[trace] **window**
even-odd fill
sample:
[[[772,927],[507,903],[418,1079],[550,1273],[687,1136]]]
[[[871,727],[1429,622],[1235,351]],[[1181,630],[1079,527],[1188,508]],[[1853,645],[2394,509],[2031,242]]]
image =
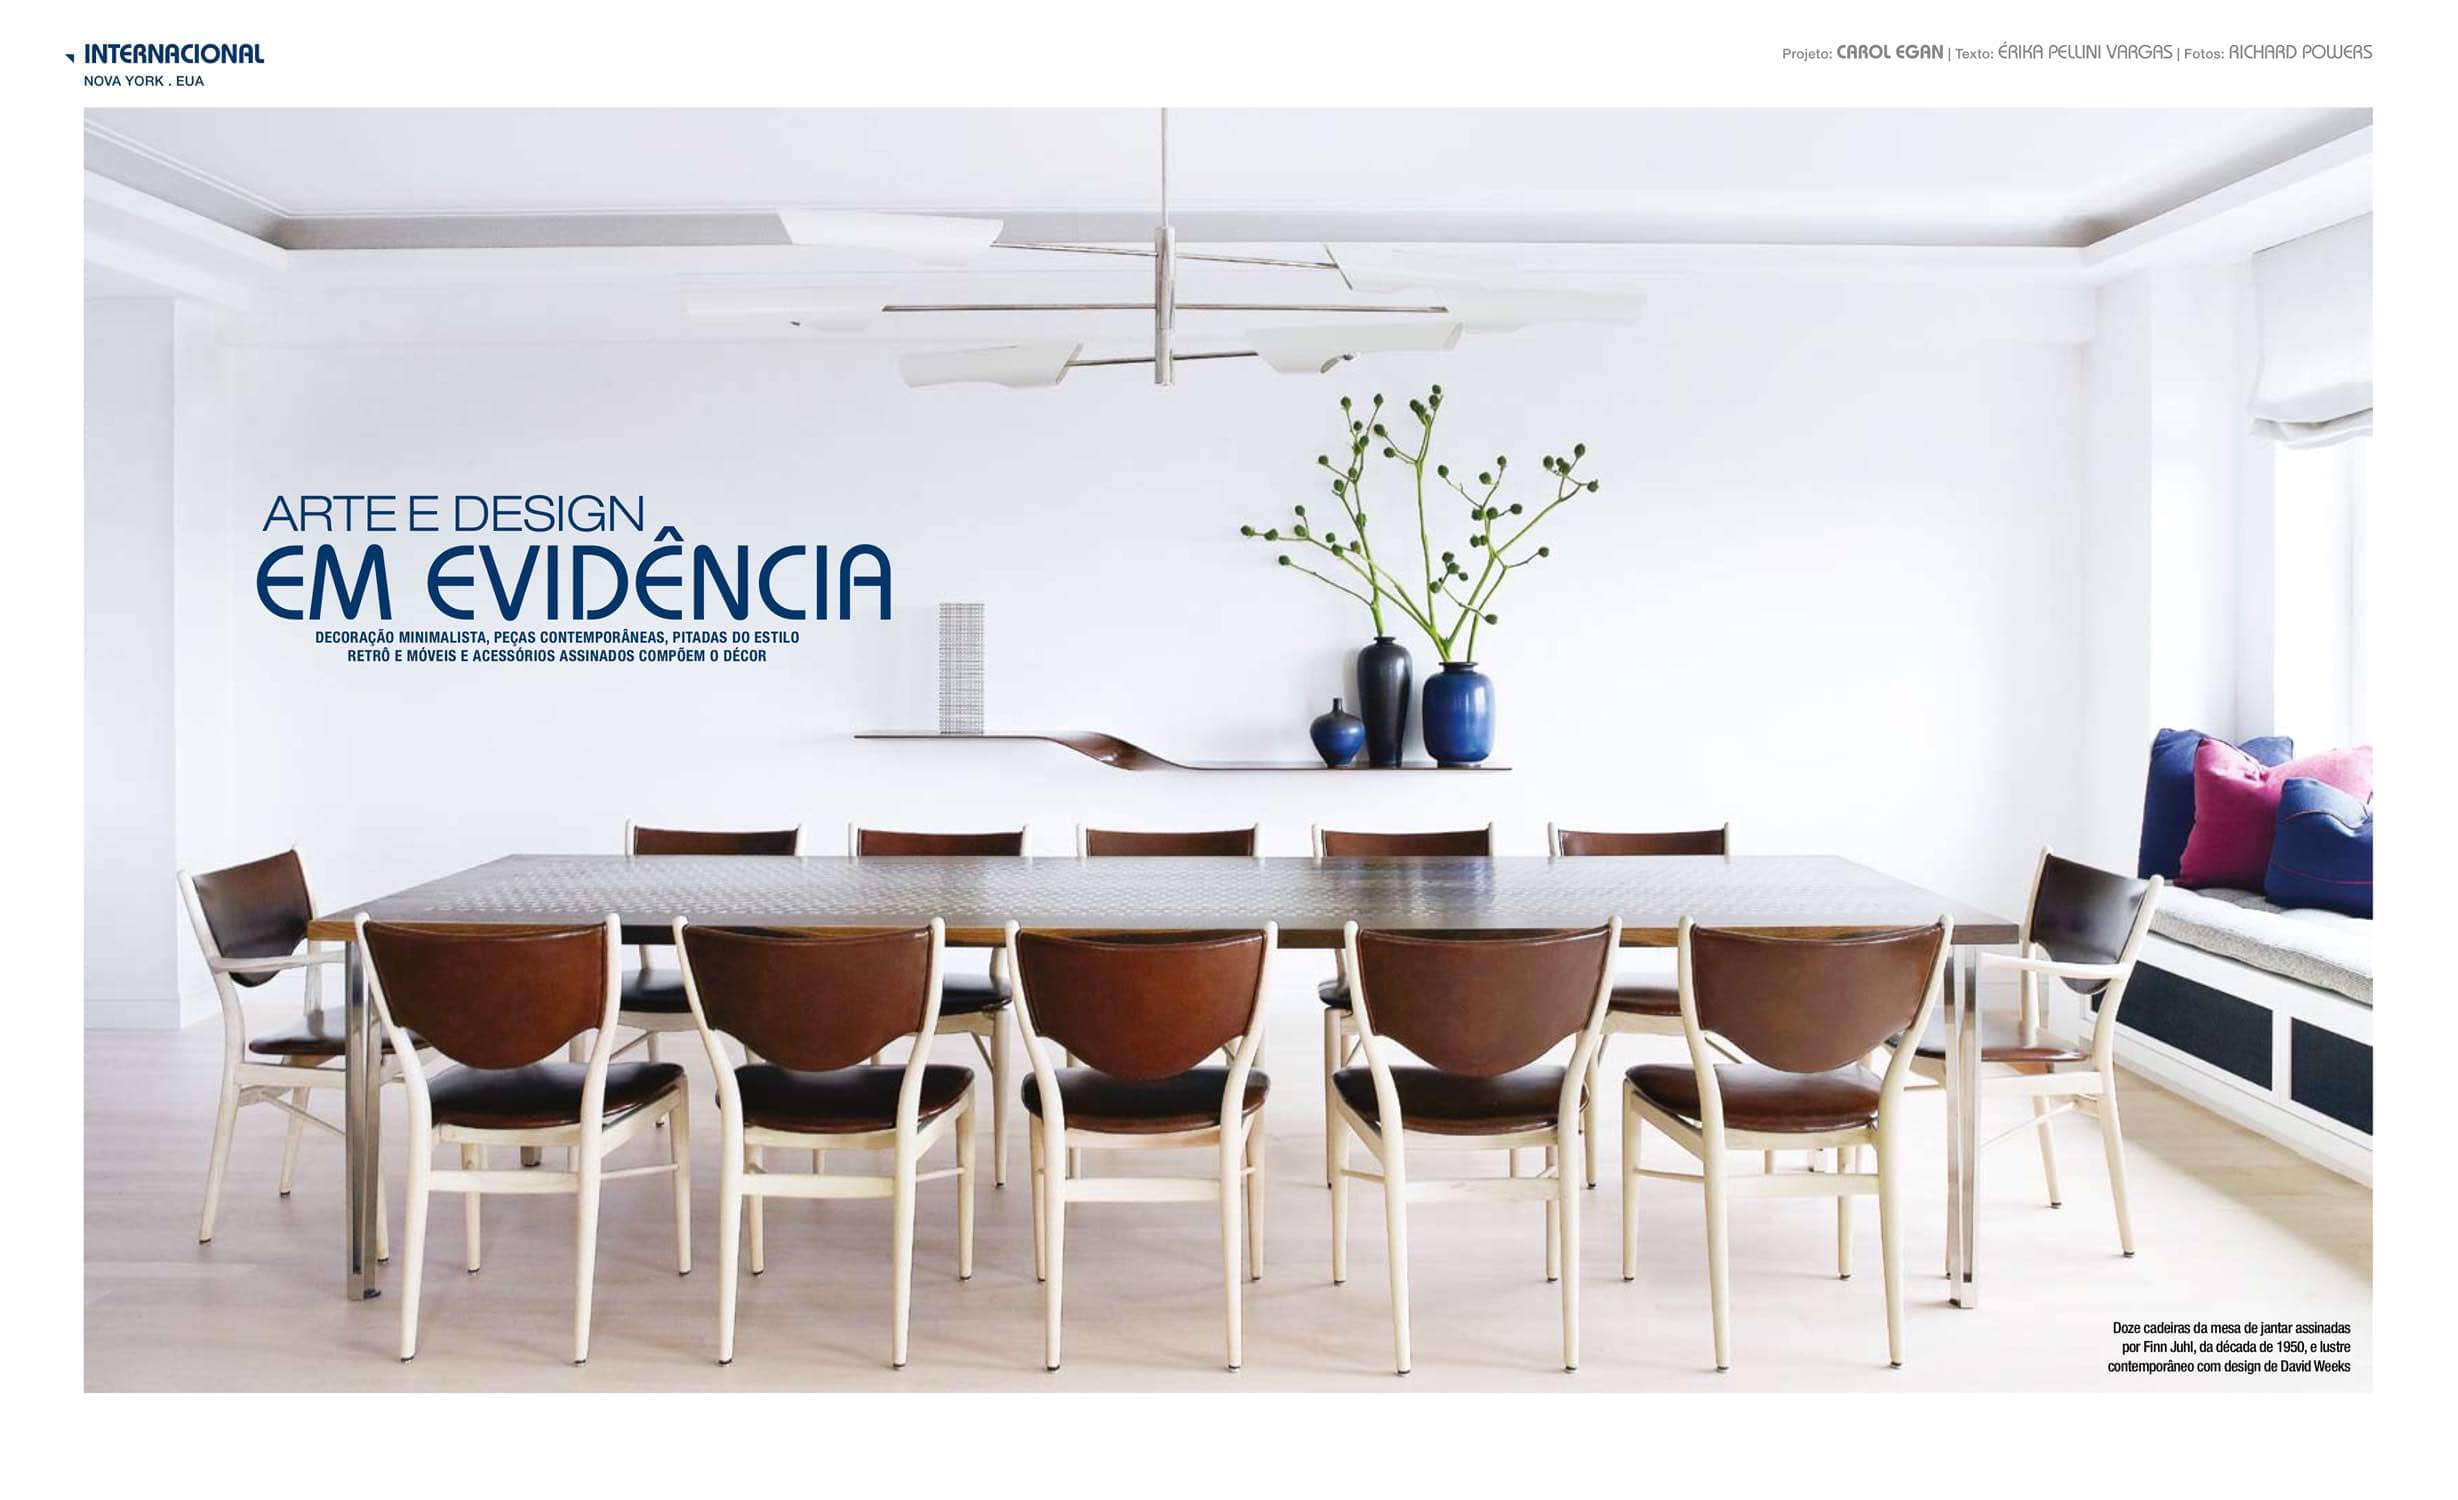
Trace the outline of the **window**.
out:
[[[2318,448],[2275,447],[2274,719],[2279,729],[2311,749],[2368,743],[2366,526],[2368,439],[2360,437]]]

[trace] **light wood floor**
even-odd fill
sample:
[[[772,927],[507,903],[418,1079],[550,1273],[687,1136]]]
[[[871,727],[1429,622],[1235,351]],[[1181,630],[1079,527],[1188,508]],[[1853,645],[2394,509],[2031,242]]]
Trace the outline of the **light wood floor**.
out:
[[[888,1222],[885,1203],[772,1204],[767,1274],[743,1279],[738,1362],[714,1364],[714,1112],[695,1040],[668,1039],[695,1079],[697,1271],[676,1277],[663,1178],[610,1185],[604,1211],[592,1360],[567,1365],[572,1250],[569,1199],[490,1198],[484,1272],[460,1271],[460,1206],[441,1199],[432,1215],[420,1358],[396,1361],[397,1303],[342,1301],[340,1153],[331,1138],[307,1140],[293,1197],[276,1196],[283,1117],[267,1108],[243,1111],[215,1243],[194,1242],[221,1044],[213,1022],[178,1033],[93,1033],[86,1036],[85,1379],[92,1390],[393,1389],[1393,1390],[1380,1198],[1368,1183],[1354,1188],[1350,1284],[1329,1284],[1329,1200],[1320,1178],[1319,1011],[1295,984],[1274,998],[1269,1042],[1271,1179],[1264,1280],[1248,1289],[1245,1370],[1220,1369],[1218,1223],[1207,1206],[1097,1205],[1069,1210],[1065,1370],[1043,1372],[1021,1136],[1011,1141],[1011,1186],[993,1192],[984,1154],[975,1279],[953,1277],[953,1181],[924,1189],[919,1215],[910,1367],[887,1368]],[[2370,1388],[2372,1194],[2130,1075],[2123,1095],[2140,1256],[2119,1258],[2095,1131],[2084,1120],[2058,1121],[2066,1207],[2045,1207],[2036,1152],[2017,1140],[1995,1148],[1983,1165],[1981,1307],[1951,1308],[1942,1276],[1942,1126],[1934,1098],[1923,1101],[1907,1198],[1907,1367],[1887,1368],[1873,1201],[1856,1208],[1856,1277],[1835,1279],[1832,1200],[1742,1200],[1733,1205],[1734,1370],[1712,1372],[1699,1194],[1677,1183],[1645,1185],[1639,1281],[1619,1281],[1613,1122],[1604,1130],[1607,1178],[1584,1202],[1584,1368],[1558,1368],[1558,1289],[1542,1280],[1542,1211],[1535,1205],[1417,1206],[1412,1216],[1415,1389],[1637,1390],[2173,1389],[2184,1385]],[[2354,1327],[2354,1374],[2301,1378],[2110,1375],[2114,1320],[2343,1320]],[[399,1093],[388,1090],[388,1204],[400,1224]],[[1622,1038],[1611,1061],[1672,1060],[1678,1043]],[[1650,1162],[1670,1166],[1677,1150],[1656,1139]]]

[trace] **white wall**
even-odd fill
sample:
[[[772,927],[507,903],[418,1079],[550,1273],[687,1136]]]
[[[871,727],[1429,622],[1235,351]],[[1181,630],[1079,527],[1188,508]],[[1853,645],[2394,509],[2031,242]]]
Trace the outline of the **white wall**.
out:
[[[160,300],[97,300],[86,304],[85,399],[86,417],[85,651],[84,762],[86,795],[84,984],[89,1021],[107,1025],[162,1025],[176,1021],[175,910],[168,898],[176,856],[172,716],[173,658],[171,645],[174,357],[174,304]]]
[[[1268,852],[1299,852],[1308,822],[1434,827],[1498,820],[1505,851],[1537,852],[1546,819],[1643,828],[1733,821],[1743,851],[1835,851],[2004,910],[2016,903],[2032,847],[2077,825],[2078,536],[2082,359],[2071,343],[1969,337],[1950,319],[1873,339],[1848,287],[1783,299],[1712,287],[1659,301],[1637,329],[1538,332],[1307,381],[1235,365],[1192,367],[1166,392],[1127,372],[1081,371],[1054,393],[901,389],[880,351],[762,343],[234,349],[235,431],[224,535],[181,535],[182,598],[234,601],[228,676],[199,660],[182,686],[229,693],[237,807],[226,840],[178,851],[200,867],[300,843],[326,901],[366,897],[508,850],[612,849],[624,818],[717,826],[806,821],[815,852],[835,849],[846,819],[945,827],[1034,824],[1037,851],[1065,850],[1076,818],[1158,826],[1263,821]],[[762,668],[376,668],[346,664],[252,602],[258,521],[273,494],[306,491],[640,491],[692,541],[884,545],[895,561],[896,621],[821,624],[801,648]],[[1109,729],[1176,757],[1305,756],[1305,723],[1329,701],[1366,630],[1363,610],[1271,565],[1271,550],[1234,534],[1318,497],[1313,455],[1334,445],[1339,394],[1408,396],[1439,379],[1448,391],[1445,450],[1467,465],[1504,451],[1534,484],[1541,452],[1585,440],[1604,490],[1556,517],[1553,559],[1514,582],[1482,652],[1500,690],[1499,777],[1122,774],[1046,746],[856,744],[855,730],[927,722],[933,604],[988,603],[992,727]]]

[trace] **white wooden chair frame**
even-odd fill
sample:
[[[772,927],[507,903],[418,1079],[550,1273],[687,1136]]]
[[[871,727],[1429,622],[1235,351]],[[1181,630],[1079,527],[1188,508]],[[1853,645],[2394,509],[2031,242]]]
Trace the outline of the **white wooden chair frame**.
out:
[[[215,1127],[198,1235],[200,1245],[213,1240],[237,1114],[245,1105],[268,1104],[290,1116],[277,1191],[285,1198],[291,1195],[302,1136],[310,1125],[341,1140],[344,1128],[307,1108],[314,1091],[339,1091],[347,1086],[341,1057],[254,1061],[247,1049],[251,1036],[235,975],[302,971],[302,1015],[312,1017],[321,1010],[323,969],[344,962],[344,950],[309,942],[297,954],[243,960],[224,955],[207,921],[190,872],[181,868],[175,879],[219,1001],[223,1035],[223,1060]],[[389,1261],[388,1219],[379,1199],[376,1226],[376,1260]],[[384,1056],[378,1084],[400,1082],[402,1074],[401,1054]]]
[[[1851,1277],[1851,1206],[1854,1196],[1875,1195],[1878,1203],[1890,1366],[1903,1364],[1900,1183],[1901,1120],[1910,1049],[1897,1050],[1881,1078],[1879,1107],[1872,1125],[1817,1132],[1727,1130],[1716,1069],[1719,1060],[1698,1024],[1690,920],[1683,918],[1678,933],[1678,984],[1684,1030],[1698,1082],[1700,1117],[1695,1125],[1647,1101],[1626,1078],[1623,1083],[1622,1276],[1626,1282],[1637,1278],[1637,1183],[1642,1178],[1698,1184],[1703,1188],[1715,1364],[1719,1372],[1730,1368],[1727,1200],[1732,1196],[1834,1196],[1837,1201],[1837,1273],[1840,1280]],[[1728,1176],[1725,1161],[1730,1150],[1829,1149],[1836,1153],[1833,1172]],[[1697,1173],[1648,1170],[1642,1161],[1641,1124],[1652,1125],[1699,1161]],[[1918,1010],[1905,1034],[1916,1036],[1926,1027],[1940,1000],[1954,935],[1947,923]],[[1859,1152],[1866,1146],[1875,1154],[1875,1173],[1858,1171]]]
[[[1358,923],[1344,924],[1342,953],[1352,1001],[1355,1033],[1373,1079],[1381,1130],[1370,1124],[1333,1089],[1329,1098],[1336,1132],[1332,1210],[1332,1278],[1335,1285],[1346,1283],[1350,1180],[1380,1183],[1385,1200],[1396,1373],[1406,1375],[1412,1366],[1407,1205],[1412,1202],[1542,1201],[1546,1207],[1545,1278],[1560,1283],[1562,1296],[1562,1357],[1565,1370],[1578,1369],[1580,1320],[1579,1231],[1580,1197],[1566,1168],[1582,1124],[1581,1096],[1600,1037],[1613,981],[1612,952],[1619,948],[1621,924],[1617,917],[1608,923],[1608,956],[1588,1020],[1578,1035],[1558,1098],[1555,1123],[1536,1129],[1469,1135],[1408,1130],[1394,1080],[1375,1031],[1357,957]],[[1510,1153],[1511,1174],[1505,1177],[1414,1180],[1408,1173],[1410,1151],[1505,1151]],[[1349,1168],[1343,1148],[1351,1137],[1363,1142],[1376,1158],[1379,1171]],[[1517,1152],[1525,1147],[1544,1151],[1544,1171],[1532,1177],[1517,1174]]]
[[[672,1178],[678,1274],[689,1275],[691,1260],[688,1090],[680,1088],[609,1125],[604,1118],[604,1095],[619,1005],[621,930],[617,917],[605,922],[608,976],[603,1015],[588,1053],[578,1123],[551,1127],[486,1129],[434,1124],[428,1080],[422,1068],[406,1070],[409,1114],[405,1232],[409,1252],[402,1277],[400,1359],[415,1358],[428,1202],[435,1193],[458,1192],[465,1196],[466,1270],[474,1275],[481,1266],[481,1197],[486,1193],[576,1196],[576,1275],[573,1364],[588,1362],[601,1187],[610,1181],[660,1175]],[[398,1054],[406,1055],[407,1039],[386,1002],[381,971],[366,943],[367,916],[361,912],[355,923],[361,954],[367,954],[367,988],[377,1019]],[[570,1147],[570,1166],[563,1170],[488,1168],[484,1162],[489,1147]],[[610,1170],[603,1165],[607,1157],[660,1123],[669,1124],[667,1162]],[[438,1144],[460,1147],[459,1170],[436,1170],[432,1159]]]
[[[688,1014],[653,1011],[627,1011],[619,1013],[620,1025],[637,1033],[617,1048],[616,1057],[645,1044],[647,1060],[660,1061],[659,1036],[664,1033],[691,1031],[695,1029]],[[654,968],[654,946],[640,943],[635,948],[639,973],[644,981]],[[627,819],[624,826],[623,851],[627,857],[636,854],[636,822]],[[798,824],[793,829],[797,851],[801,840],[802,826]],[[576,1052],[572,1060],[580,1060]]]
[[[1640,1035],[1678,1037],[1685,1035],[1678,1018],[1616,1012],[1608,1006],[1602,1039],[1591,1062],[1587,1086],[1587,1112],[1585,1124],[1585,1185],[1594,1189],[1599,1181],[1599,1154],[1601,1093],[1599,1086],[1605,1053],[1614,1035]],[[1563,858],[1559,824],[1549,821],[1547,825],[1548,850],[1552,857]],[[1730,1062],[1744,1061],[1712,1035],[1707,1044]],[[1764,1159],[1764,1169],[1771,1172],[1776,1169],[1772,1151]],[[1730,823],[1722,825],[1729,849]]]
[[[2044,1019],[2040,986],[2048,978],[2105,981],[2092,1031],[2089,1062],[2076,1071],[2058,1072],[2056,1063],[1983,1062],[1979,1073],[1981,1103],[1992,1097],[2022,1097],[2030,1100],[2030,1117],[1977,1142],[1979,1152],[2027,1131],[2036,1135],[2050,1208],[2061,1208],[2062,1200],[2050,1121],[2069,1112],[2092,1117],[2101,1135],[2122,1255],[2131,1259],[2136,1249],[2126,1187],[2121,1125],[2116,1099],[2116,1017],[2140,953],[2147,939],[2165,881],[2154,874],[2116,962],[2102,965],[2057,962],[2032,941],[2042,874],[2054,849],[2042,847],[2015,953],[1984,951],[1978,957],[1978,973],[2012,972],[2020,986],[2019,1039],[2025,1046],[2038,1043]],[[1913,1045],[1896,1049],[1910,1055],[1912,1074],[1928,1082],[1912,1092],[1944,1091],[1950,1139],[1959,1140],[1961,1100],[1952,1086],[1952,1059],[1919,1057],[1916,1034],[1910,1035]]]
[[[969,1082],[956,1106],[923,1123],[918,1112],[932,1039],[937,1032],[945,929],[943,920],[933,918],[925,1014],[903,1067],[894,1126],[883,1130],[822,1135],[746,1125],[734,1061],[707,1020],[684,942],[687,918],[674,922],[674,937],[691,1013],[716,1078],[721,1132],[720,1158],[718,1364],[734,1362],[742,1230],[747,1207],[750,1266],[755,1277],[765,1271],[764,1205],[766,1198],[891,1199],[892,1368],[907,1364],[915,1213],[918,1184],[954,1177],[958,1180],[957,1270],[960,1281],[971,1278],[974,1235],[974,1135],[976,1091]],[[826,1173],[826,1152],[840,1150],[885,1150],[893,1155],[887,1176]],[[810,1152],[810,1172],[773,1172],[765,1163],[765,1147]],[[951,1131],[955,1142],[955,1166],[924,1172],[918,1164]]]
[[[1277,947],[1277,923],[1263,924],[1264,948],[1249,1016],[1228,1063],[1219,1122],[1188,1130],[1160,1133],[1105,1132],[1069,1126],[1049,1050],[1035,1029],[1015,953],[1019,923],[1006,924],[1007,971],[1014,977],[1013,1005],[1042,1108],[1038,1120],[1031,1123],[1029,1173],[1033,1191],[1035,1271],[1044,1288],[1046,1370],[1060,1369],[1066,1209],[1071,1202],[1218,1202],[1223,1260],[1226,1367],[1233,1372],[1242,1366],[1242,1280],[1261,1277],[1265,1179],[1265,1136],[1262,1107],[1248,1117],[1243,1108],[1244,1093],[1260,1043],[1262,1008]],[[1083,1147],[1107,1150],[1217,1149],[1217,1171],[1207,1177],[1151,1176],[1087,1177],[1076,1170],[1049,1171],[1051,1162],[1081,1161],[1074,1153]]]
[[[1327,1187],[1336,1187],[1339,1181],[1340,1132],[1333,1116],[1338,1108],[1332,1081],[1333,1075],[1355,1059],[1358,1031],[1350,1013],[1330,1005],[1323,1005],[1323,1062],[1322,1085],[1324,1097],[1324,1180]],[[1337,956],[1339,978],[1353,997],[1356,988],[1349,955],[1345,950]],[[1325,829],[1319,824],[1312,824],[1309,831],[1311,853],[1317,860],[1325,858]],[[1511,1169],[1515,1175],[1518,1164],[1515,1150],[1510,1157]],[[1485,827],[1489,841],[1495,824],[1489,820]]]
[[[1013,1002],[977,1013],[943,1018],[937,1034],[968,1036],[990,1075],[992,1113],[990,1149],[994,1188],[1003,1188],[1007,1181],[1007,1140],[1011,1101],[1018,1091],[1010,1084],[1013,1022],[1007,1018]],[[860,859],[860,835],[866,825],[848,822],[846,847],[848,858]],[[989,973],[993,984],[1001,981],[1007,956],[1005,948],[992,949]],[[1019,847],[1029,849],[1029,823],[1018,827]]]

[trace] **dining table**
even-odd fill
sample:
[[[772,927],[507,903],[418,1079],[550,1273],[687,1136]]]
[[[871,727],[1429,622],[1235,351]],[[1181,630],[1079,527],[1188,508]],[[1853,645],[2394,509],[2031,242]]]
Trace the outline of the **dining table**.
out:
[[[991,948],[1003,943],[1007,923],[1058,933],[1255,928],[1274,921],[1282,948],[1336,950],[1346,923],[1393,931],[1536,931],[1599,926],[1618,916],[1625,947],[1672,948],[1682,921],[1781,937],[1839,937],[1945,921],[1953,926],[1944,995],[1951,1104],[1979,1099],[1978,952],[2019,942],[2017,924],[1847,859],[1830,855],[1396,857],[1131,857],[947,856],[871,857],[512,854],[315,918],[307,941],[345,945],[346,1297],[359,1301],[381,1294],[373,1253],[380,1182],[379,1048],[355,918],[462,930],[619,920],[626,944],[669,943],[675,920],[841,935],[944,922],[950,947]],[[1967,1309],[1978,1304],[1973,1183],[1978,1152],[1976,1107],[1949,1108],[1947,1139],[1947,1262],[1952,1302]]]

